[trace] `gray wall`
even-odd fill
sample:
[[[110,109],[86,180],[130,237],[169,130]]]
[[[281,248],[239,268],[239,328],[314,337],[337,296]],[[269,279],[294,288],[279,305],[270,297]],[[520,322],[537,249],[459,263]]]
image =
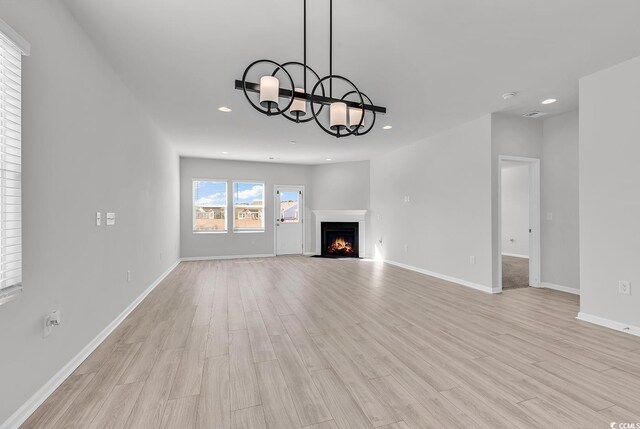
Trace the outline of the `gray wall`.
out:
[[[310,197],[311,205],[314,209],[331,210],[368,209],[370,205],[370,161],[364,161],[360,162],[340,163],[313,166],[312,171],[312,177],[314,189]]]
[[[580,266],[581,312],[624,324],[640,327],[640,236],[638,224],[640,217],[640,169],[637,164],[640,157],[640,123],[638,116],[640,109],[640,57],[634,59],[584,78],[580,82],[580,150],[579,155],[580,213]],[[618,280],[631,280],[631,295],[618,294]]]
[[[508,167],[502,167],[502,188],[501,186],[502,206],[501,218],[502,226],[501,232],[502,236],[502,253],[521,256],[528,257],[529,253],[529,168],[528,164],[523,164],[517,165],[511,165]]]
[[[197,258],[256,255],[274,255],[274,199],[273,194],[275,185],[304,185],[306,193],[305,206],[305,252],[312,252],[315,248],[315,227],[312,209],[369,209],[369,162],[336,163],[318,166],[234,161],[209,159],[182,158],[180,162],[181,200],[180,204],[181,222],[181,257],[186,258]],[[265,182],[265,233],[233,233],[230,219],[228,232],[223,234],[194,234],[192,230],[192,181],[195,178],[227,179],[230,183],[234,180],[253,180]],[[231,195],[229,195],[229,214],[232,209]]]
[[[491,285],[491,116],[485,116],[435,136],[375,158],[371,162],[371,201],[372,237],[377,255],[386,259],[487,287]],[[470,256],[476,256],[476,265],[470,265]],[[410,202],[404,202],[404,196],[410,196]]]
[[[179,239],[178,221],[179,191],[179,159],[170,147],[160,139],[148,117],[144,115],[132,96],[58,0],[38,1],[0,1],[0,16],[32,44],[32,55],[23,60],[23,293],[18,299],[0,307],[0,422],[4,421],[111,322],[160,275],[178,259]],[[43,317],[53,308],[62,310],[62,323],[47,339],[43,338]],[[95,211],[116,211],[118,225],[95,227]],[[132,271],[132,283],[126,283],[126,270]]]
[[[579,250],[579,211],[578,160],[578,112],[574,111],[562,115],[546,119],[543,123],[543,162],[541,168],[541,254],[542,282],[578,289],[580,285]],[[550,212],[551,220],[546,218]]]

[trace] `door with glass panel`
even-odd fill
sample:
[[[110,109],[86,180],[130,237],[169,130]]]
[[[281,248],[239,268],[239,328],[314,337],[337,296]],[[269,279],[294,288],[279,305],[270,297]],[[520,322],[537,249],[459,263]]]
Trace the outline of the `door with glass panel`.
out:
[[[276,253],[278,255],[303,254],[303,236],[304,190],[304,186],[275,186],[275,193]]]

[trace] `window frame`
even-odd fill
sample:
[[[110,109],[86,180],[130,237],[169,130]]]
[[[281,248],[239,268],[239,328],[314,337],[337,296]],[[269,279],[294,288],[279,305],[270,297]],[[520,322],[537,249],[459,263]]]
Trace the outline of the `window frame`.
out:
[[[238,179],[232,181],[231,188],[232,199],[231,200],[233,223],[233,232],[242,234],[245,233],[266,233],[266,181],[250,179],[246,180]],[[236,205],[236,184],[241,184],[239,183],[246,184],[262,185],[263,192],[262,199],[262,206],[253,205],[249,206],[243,205]],[[247,207],[262,208],[262,216],[261,218],[262,224],[261,228],[251,228],[237,227],[236,222],[236,207]]]
[[[228,215],[229,211],[229,180],[227,179],[192,178],[191,210],[192,220],[192,234],[227,234],[229,231]],[[224,228],[223,230],[200,231],[196,230],[196,208],[195,191],[196,182],[208,182],[225,183],[225,204],[213,207],[224,207],[225,211]]]
[[[17,234],[11,236],[13,244],[0,243],[0,252],[2,256],[0,259],[2,276],[0,280],[0,305],[4,304],[17,298],[23,290],[22,244],[23,231],[22,218],[22,130],[23,111],[22,106],[23,82],[23,64],[22,57],[30,55],[30,44],[24,39],[4,21],[0,18],[0,41],[4,51],[18,61],[7,60],[17,68],[19,75],[14,71],[9,70],[18,77],[8,77],[9,84],[1,77],[0,84],[8,86],[15,92],[19,94],[19,106],[12,105],[11,109],[2,109],[0,117],[1,124],[0,139],[3,147],[2,152],[3,163],[0,167],[0,176],[3,180],[0,196],[0,208],[2,215],[0,219],[3,236],[6,236],[6,221],[19,225],[9,229],[18,230]],[[14,130],[9,134],[5,132],[12,129],[4,123],[7,111],[12,118],[7,121],[18,125],[18,131]],[[4,179],[14,182],[13,192],[8,198],[5,193]],[[15,170],[7,169],[4,165],[5,157],[14,159],[13,163],[20,166]],[[12,150],[7,151],[5,146],[7,134],[13,141]],[[19,251],[8,254],[13,257],[6,261],[8,247],[19,247]],[[13,271],[15,275],[9,279],[14,281],[9,282],[5,278],[6,271]],[[4,213],[10,213],[19,219],[5,220]],[[7,179],[6,174],[9,170],[18,177]],[[15,264],[13,268],[7,270],[4,264]],[[13,206],[11,210],[7,210],[6,203],[8,205]],[[14,133],[18,133],[20,137],[10,136]],[[18,244],[14,243],[16,238],[20,238]],[[16,158],[20,160],[16,163]]]

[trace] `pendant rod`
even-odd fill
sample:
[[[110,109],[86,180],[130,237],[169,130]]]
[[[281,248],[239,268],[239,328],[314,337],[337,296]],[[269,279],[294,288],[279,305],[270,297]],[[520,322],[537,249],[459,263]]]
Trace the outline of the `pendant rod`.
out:
[[[330,0],[330,47],[329,51],[330,55],[329,64],[329,75],[333,75],[333,66],[332,68],[333,62],[333,0]],[[330,79],[329,83],[330,87],[330,91],[329,92],[331,98],[332,96],[332,80]]]
[[[304,64],[303,70],[304,76],[304,88],[305,94],[307,91],[307,0],[304,0],[304,5],[303,9],[304,17],[304,26],[303,24],[304,32],[304,38],[303,36],[304,44],[303,62]]]

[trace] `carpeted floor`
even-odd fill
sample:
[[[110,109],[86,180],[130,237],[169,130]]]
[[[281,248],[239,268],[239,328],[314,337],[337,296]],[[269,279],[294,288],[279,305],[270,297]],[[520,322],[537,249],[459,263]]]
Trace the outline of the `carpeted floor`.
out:
[[[529,259],[509,256],[502,255],[502,270],[503,290],[528,287],[529,285]]]

